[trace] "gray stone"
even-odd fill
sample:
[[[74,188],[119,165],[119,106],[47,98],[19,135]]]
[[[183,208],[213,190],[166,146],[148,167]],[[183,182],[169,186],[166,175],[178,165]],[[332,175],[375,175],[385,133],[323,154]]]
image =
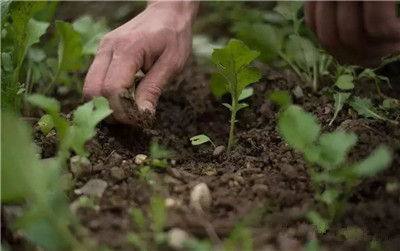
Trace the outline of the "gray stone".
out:
[[[124,179],[126,177],[124,171],[120,168],[115,166],[110,169],[110,177],[116,181],[120,181]]]
[[[81,194],[95,196],[101,198],[104,192],[107,187],[107,182],[103,180],[99,179],[91,179],[82,187],[78,189],[75,190],[76,195],[77,194]]]
[[[219,146],[218,146],[215,148],[213,152],[213,156],[217,157],[221,155],[225,150],[226,149],[225,146],[221,145]]]

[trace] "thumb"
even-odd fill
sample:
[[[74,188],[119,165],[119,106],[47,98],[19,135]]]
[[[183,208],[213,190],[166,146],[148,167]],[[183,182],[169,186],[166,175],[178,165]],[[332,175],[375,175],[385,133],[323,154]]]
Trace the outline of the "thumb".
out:
[[[179,63],[174,63],[175,60],[173,58],[166,55],[162,55],[157,61],[151,69],[146,75],[140,83],[135,92],[135,98],[138,109],[142,111],[149,110],[154,115],[157,104],[159,98],[164,88],[168,83],[174,79],[181,69],[183,64]]]

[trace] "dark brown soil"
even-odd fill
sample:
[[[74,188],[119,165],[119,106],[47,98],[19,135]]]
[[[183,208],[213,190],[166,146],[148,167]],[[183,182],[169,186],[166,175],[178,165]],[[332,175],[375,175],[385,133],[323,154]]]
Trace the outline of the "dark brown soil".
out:
[[[384,143],[394,149],[394,158],[391,168],[371,179],[360,182],[341,221],[333,227],[331,231],[319,238],[328,250],[366,250],[373,237],[380,242],[389,250],[397,250],[400,243],[400,191],[388,192],[385,185],[392,182],[400,183],[400,129],[384,122],[360,118],[346,107],[332,126],[327,126],[333,114],[333,101],[325,96],[312,93],[310,89],[302,84],[288,71],[278,72],[261,65],[264,78],[254,85],[255,93],[248,101],[250,106],[239,113],[237,132],[238,143],[233,152],[214,157],[212,145],[192,146],[188,138],[201,133],[209,135],[217,145],[227,145],[229,125],[229,112],[209,92],[208,84],[211,69],[189,66],[165,92],[160,100],[157,110],[155,127],[144,131],[121,125],[101,125],[97,136],[88,145],[93,170],[78,180],[76,187],[81,187],[88,179],[99,178],[107,181],[108,187],[100,201],[100,210],[96,212],[90,209],[79,209],[79,216],[82,222],[90,231],[92,236],[102,244],[118,250],[132,250],[133,246],[126,241],[126,234],[134,229],[129,209],[134,206],[145,209],[152,195],[159,194],[165,198],[172,198],[181,205],[169,208],[166,229],[179,227],[199,238],[209,238],[210,231],[204,226],[208,221],[221,239],[227,236],[238,222],[253,216],[248,222],[253,234],[256,250],[301,250],[303,245],[317,234],[314,227],[305,220],[304,213],[315,205],[313,191],[303,159],[284,143],[275,129],[275,124],[279,109],[264,98],[265,93],[275,90],[292,90],[300,87],[305,94],[301,97],[294,97],[294,101],[315,115],[325,131],[334,131],[338,126],[357,133],[360,140],[350,156],[350,161],[360,160],[369,154],[377,145]],[[159,138],[160,144],[175,153],[165,172],[156,172],[156,185],[151,186],[139,179],[136,172],[140,167],[133,161],[137,154],[147,154],[152,137]],[[211,190],[212,206],[206,217],[200,217],[188,206],[191,189],[200,182],[206,183]],[[364,237],[355,242],[340,242],[333,231],[348,226],[358,226],[364,230]],[[54,155],[56,142],[53,136],[44,137],[36,135],[43,148],[43,157]],[[112,167],[123,169],[124,177],[117,180],[109,174]],[[399,112],[388,115],[398,120]],[[360,93],[366,93],[364,88]]]

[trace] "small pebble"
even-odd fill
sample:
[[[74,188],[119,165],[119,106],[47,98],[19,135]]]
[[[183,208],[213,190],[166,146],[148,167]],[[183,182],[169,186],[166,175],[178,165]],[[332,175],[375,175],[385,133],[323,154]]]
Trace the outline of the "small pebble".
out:
[[[200,214],[209,209],[211,205],[211,194],[207,184],[203,183],[199,183],[192,189],[190,197],[190,206],[194,209]]]
[[[99,172],[105,169],[105,165],[101,162],[93,166],[92,170],[94,171],[92,172]]]
[[[226,149],[225,146],[221,145],[219,146],[218,146],[214,149],[213,154],[214,157],[217,157],[221,155],[225,150]]]
[[[115,166],[110,169],[110,177],[116,181],[120,181],[124,179],[125,178],[125,174],[123,170],[120,168]]]
[[[79,176],[81,173],[90,171],[91,167],[91,164],[89,160],[85,157],[81,157],[76,155],[70,158],[70,169],[73,174]]]
[[[140,154],[136,155],[134,159],[135,163],[136,164],[140,165],[141,164],[147,159],[147,156],[143,154]]]
[[[304,97],[304,95],[303,91],[301,87],[297,85],[292,91],[292,92],[297,99],[299,99],[303,97]]]
[[[110,164],[118,166],[122,163],[122,156],[116,152],[114,152],[110,157],[109,162]]]
[[[101,198],[104,192],[107,187],[107,182],[103,180],[99,179],[91,179],[82,187],[78,189],[75,190],[75,193],[79,195],[80,194],[82,194],[94,196]]]
[[[180,250],[184,248],[187,241],[189,240],[190,236],[187,232],[181,229],[177,228],[173,228],[168,232],[167,237],[168,241],[168,245],[173,248],[176,249]]]

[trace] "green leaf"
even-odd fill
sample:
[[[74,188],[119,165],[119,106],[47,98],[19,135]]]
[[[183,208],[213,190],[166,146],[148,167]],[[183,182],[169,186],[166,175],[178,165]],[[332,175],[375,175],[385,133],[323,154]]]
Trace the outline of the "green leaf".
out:
[[[153,138],[151,143],[150,150],[150,155],[153,160],[159,159],[161,160],[165,160],[171,157],[171,153],[167,150],[161,147],[160,146],[156,138]]]
[[[321,196],[321,201],[322,201],[328,205],[328,206],[332,206],[339,196],[340,195],[340,191],[336,189],[328,189],[324,191]]]
[[[43,49],[34,48],[30,48],[28,52],[28,55],[29,59],[36,63],[40,63],[42,61],[46,58],[46,55]]]
[[[96,134],[96,125],[105,118],[113,112],[109,107],[108,102],[104,97],[98,97],[77,108],[74,114],[74,123],[71,128],[73,137],[72,143],[72,147],[75,152],[80,156],[88,156],[84,149],[85,143],[90,139]]]
[[[151,216],[152,220],[152,224],[153,230],[157,233],[163,232],[166,216],[166,206],[163,198],[155,196],[151,198],[150,205]]]
[[[339,76],[335,83],[336,86],[342,90],[350,90],[354,88],[354,82],[353,84],[354,78],[352,75],[342,75],[340,76]]]
[[[233,107],[229,104],[227,103],[222,103],[222,105],[226,107],[232,112],[233,111]]]
[[[49,23],[47,22],[42,22],[31,19],[28,23],[27,28],[26,35],[24,39],[24,46],[23,53],[22,57],[24,57],[31,46],[39,42],[41,36],[45,34],[48,27],[49,27]]]
[[[313,43],[308,39],[294,34],[289,36],[289,38],[286,44],[286,52],[291,61],[295,62],[298,66],[302,68],[303,71],[308,72],[310,68],[314,66],[318,60],[319,56],[319,52]]]
[[[138,250],[146,250],[146,246],[142,237],[135,233],[130,232],[130,233],[127,234],[127,241],[136,247],[140,249]]]
[[[314,211],[309,211],[308,213],[307,211],[306,217],[312,224],[316,226],[318,233],[322,234],[324,233],[328,230],[329,226],[329,222],[328,220],[323,218],[320,214]]]
[[[44,135],[47,135],[54,127],[54,123],[52,117],[48,114],[44,114],[38,122],[39,127],[41,131]]]
[[[84,54],[95,55],[100,41],[105,34],[109,32],[109,28],[106,23],[105,18],[99,21],[95,21],[91,16],[85,15],[74,21],[73,26],[74,30],[78,32],[81,38],[81,43],[83,48],[82,53]]]
[[[238,111],[249,106],[247,103],[240,103],[239,105],[238,103],[237,110]]]
[[[367,158],[356,164],[355,164],[353,168],[355,172],[358,176],[363,176],[368,177],[372,176],[381,171],[389,167],[391,163],[393,158],[392,153],[389,148],[383,145],[381,145],[376,148]]]
[[[240,96],[239,97],[238,101],[241,101],[253,95],[254,91],[255,90],[251,87],[247,88],[243,89],[243,90]]]
[[[319,141],[319,154],[320,154],[318,163],[325,168],[333,168],[337,167],[341,165],[345,162],[348,152],[354,147],[357,142],[357,136],[355,133],[339,132],[334,132],[330,133],[325,133],[320,136]]]
[[[287,20],[293,20],[294,17],[297,16],[298,13],[303,5],[302,1],[278,1],[276,6],[274,9],[274,11],[278,12],[280,14]]]
[[[258,23],[257,24],[247,25],[242,26],[238,33],[238,37],[251,47],[257,49],[260,53],[260,61],[268,62],[277,57],[279,53],[282,49],[284,37],[277,27],[271,25]]]
[[[209,142],[214,146],[215,146],[213,142],[207,135],[201,134],[202,135],[197,135],[193,137],[190,138],[191,144],[194,145],[199,145]]]
[[[377,111],[373,106],[371,100],[366,98],[364,99],[357,97],[355,97],[349,101],[349,105],[358,113],[358,115],[368,118],[372,118],[387,121],[397,125],[399,122],[391,120],[380,114]]]
[[[248,86],[249,84],[257,82],[261,77],[261,73],[259,69],[255,67],[244,67],[237,75],[237,89],[238,97],[236,98],[239,98],[244,88]]]
[[[343,241],[355,242],[360,240],[364,237],[364,233],[363,229],[360,228],[355,226],[350,226],[339,230],[337,234],[338,238],[342,240]]]
[[[278,130],[280,134],[289,145],[297,150],[303,152],[307,150],[308,148],[314,144],[317,138],[320,133],[320,127],[317,122],[314,116],[306,112],[300,107],[295,105],[291,105],[281,113],[278,122]]]
[[[12,72],[14,68],[13,61],[11,54],[12,53],[2,52],[1,55],[1,64],[3,69],[8,72]]]
[[[131,214],[132,212],[132,217],[134,221],[139,229],[139,231],[146,231],[146,219],[141,209],[136,208],[132,208]]]
[[[221,98],[223,94],[227,93],[228,92],[227,87],[228,84],[227,81],[223,75],[219,73],[213,73],[211,77],[210,83],[210,87],[211,91],[214,95],[217,98]]]
[[[351,93],[344,93],[338,92],[340,93],[336,93],[333,95],[334,97],[335,102],[334,105],[335,110],[334,115],[332,119],[329,124],[329,125],[333,125],[332,124],[337,117],[339,112],[341,111],[344,105],[348,99],[350,97]]]
[[[6,1],[1,1],[1,30],[3,30],[3,27],[8,18],[10,13],[9,10],[10,4],[13,2],[10,0]]]
[[[320,250],[319,243],[317,239],[313,239],[311,240],[310,240],[306,243],[304,247],[304,251],[318,251]]]
[[[47,113],[52,114],[56,114],[58,115],[60,111],[60,105],[56,99],[47,97],[42,95],[36,94],[34,94],[30,96],[29,95],[28,100],[31,104],[36,106],[46,111]]]
[[[275,91],[271,93],[268,93],[266,97],[274,103],[277,104],[282,108],[284,109],[289,106],[292,105],[292,101],[291,96],[288,91]]]
[[[400,108],[400,104],[399,100],[392,98],[386,98],[383,102],[381,106],[379,107],[384,110],[389,110],[396,109]]]
[[[78,33],[74,30],[72,25],[66,22],[61,21],[57,21],[56,24],[58,32],[60,36],[60,41],[58,49],[58,70],[76,70],[80,68],[83,64],[82,57],[82,47],[80,41],[80,37]]]

